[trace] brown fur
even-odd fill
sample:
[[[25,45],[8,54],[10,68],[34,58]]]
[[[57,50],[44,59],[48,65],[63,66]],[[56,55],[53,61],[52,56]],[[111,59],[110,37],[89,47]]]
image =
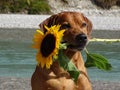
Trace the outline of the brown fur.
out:
[[[68,48],[68,49],[64,51],[64,52],[76,66],[80,72],[81,72],[77,82],[77,84],[75,84],[73,80],[71,78],[69,74],[63,69],[59,66],[57,61],[55,61],[49,70],[48,70],[44,68],[39,67],[41,66],[36,66],[36,69],[31,79],[32,90],[92,90],[91,84],[89,79],[88,76],[81,53],[76,49],[72,49]],[[40,24],[41,29],[45,32],[46,31],[44,27],[44,25],[47,25],[49,27],[53,25],[57,25],[58,24],[62,25],[61,28],[62,29],[68,22],[70,25],[70,27],[67,27],[65,32],[64,35],[63,40],[69,42],[67,43],[76,44],[75,39],[76,35],[81,34],[81,33],[86,35],[89,40],[92,29],[92,25],[90,21],[82,14],[77,12],[63,12],[58,14],[53,15],[49,18],[44,21]],[[84,24],[82,23],[86,23],[86,27]]]

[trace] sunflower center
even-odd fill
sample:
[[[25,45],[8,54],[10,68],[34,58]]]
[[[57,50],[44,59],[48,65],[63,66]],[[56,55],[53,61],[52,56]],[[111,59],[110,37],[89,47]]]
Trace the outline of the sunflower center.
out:
[[[48,57],[53,51],[55,48],[55,43],[56,39],[54,35],[50,34],[46,35],[41,44],[41,49],[40,49],[42,54],[44,57]]]

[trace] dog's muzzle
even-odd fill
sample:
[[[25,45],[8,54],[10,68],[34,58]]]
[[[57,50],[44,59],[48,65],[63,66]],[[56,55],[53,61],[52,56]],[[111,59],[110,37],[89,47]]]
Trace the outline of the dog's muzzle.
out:
[[[78,34],[75,38],[75,44],[72,44],[68,45],[68,48],[80,50],[83,50],[87,43],[88,39],[86,35],[84,34]]]
[[[75,38],[75,40],[79,43],[86,43],[87,41],[87,36],[84,34],[78,34]]]

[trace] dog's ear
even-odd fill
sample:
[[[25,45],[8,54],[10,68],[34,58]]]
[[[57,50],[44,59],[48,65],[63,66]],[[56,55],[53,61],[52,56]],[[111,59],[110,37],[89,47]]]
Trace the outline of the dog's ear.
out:
[[[87,24],[87,33],[90,38],[91,38],[92,27],[92,23],[88,18],[84,16],[84,18]]]
[[[40,23],[39,25],[40,29],[44,32],[46,31],[44,25],[46,25],[47,27],[49,20],[49,18],[47,18],[47,19]]]
[[[46,25],[47,27],[51,27],[52,25],[56,25],[57,24],[58,14],[54,14],[56,15],[53,15],[45,20],[41,23],[39,25],[41,30],[44,31],[45,34],[46,30],[44,26]]]

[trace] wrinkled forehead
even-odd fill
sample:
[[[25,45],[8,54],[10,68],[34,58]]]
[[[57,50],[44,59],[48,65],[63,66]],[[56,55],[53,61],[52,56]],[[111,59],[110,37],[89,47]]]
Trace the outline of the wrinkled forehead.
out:
[[[85,21],[84,18],[83,14],[82,13],[74,12],[64,12],[59,14],[58,22],[62,22],[60,23],[65,22],[69,22],[73,24],[74,23],[83,23]]]

